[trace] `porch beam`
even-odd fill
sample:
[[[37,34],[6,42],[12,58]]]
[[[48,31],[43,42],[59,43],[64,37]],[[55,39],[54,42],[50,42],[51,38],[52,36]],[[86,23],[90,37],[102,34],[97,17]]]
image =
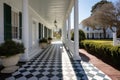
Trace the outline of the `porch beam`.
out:
[[[78,0],[74,0],[74,50],[73,59],[76,60],[81,60],[81,59],[79,55],[79,34],[78,36],[79,27],[78,29],[79,23],[78,24],[79,18],[78,20],[79,16],[79,12],[78,5]]]

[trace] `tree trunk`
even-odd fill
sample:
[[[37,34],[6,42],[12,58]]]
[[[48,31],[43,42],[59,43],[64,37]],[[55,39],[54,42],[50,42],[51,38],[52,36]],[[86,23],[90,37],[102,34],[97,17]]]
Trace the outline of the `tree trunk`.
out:
[[[105,40],[106,38],[106,28],[103,28],[103,34]]]

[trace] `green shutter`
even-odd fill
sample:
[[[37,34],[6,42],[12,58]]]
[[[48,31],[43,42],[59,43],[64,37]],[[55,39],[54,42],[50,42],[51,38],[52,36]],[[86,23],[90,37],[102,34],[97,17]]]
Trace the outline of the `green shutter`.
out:
[[[39,39],[41,39],[41,33],[42,35],[41,27],[41,23],[39,23]]]
[[[43,23],[41,26],[41,38],[43,38]]]
[[[12,31],[11,18],[11,7],[8,5],[4,3],[4,40],[11,40],[12,38]]]
[[[19,12],[19,39],[22,39],[22,14],[23,13]]]

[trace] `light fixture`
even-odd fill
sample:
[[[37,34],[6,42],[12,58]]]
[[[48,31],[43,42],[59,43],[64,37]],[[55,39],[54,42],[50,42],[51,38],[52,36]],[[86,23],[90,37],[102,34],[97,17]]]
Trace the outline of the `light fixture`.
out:
[[[58,23],[57,22],[55,18],[54,24]]]
[[[57,25],[56,14],[56,10],[55,12],[55,16],[54,25],[57,31]]]
[[[57,22],[55,18],[54,25],[56,28],[57,30]]]

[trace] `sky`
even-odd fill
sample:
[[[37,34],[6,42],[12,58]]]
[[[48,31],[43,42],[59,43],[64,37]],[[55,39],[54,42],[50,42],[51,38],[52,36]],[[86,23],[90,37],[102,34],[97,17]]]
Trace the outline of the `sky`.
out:
[[[91,10],[93,5],[102,0],[79,0],[79,23],[81,23],[81,21],[87,18],[91,15]],[[71,25],[73,28],[74,24],[73,26],[74,22],[73,19],[74,19],[73,15],[74,15],[73,11],[74,12],[73,10],[71,14],[71,21],[72,19],[71,23],[72,21]],[[110,1],[114,3],[119,0],[108,0],[106,1]]]

